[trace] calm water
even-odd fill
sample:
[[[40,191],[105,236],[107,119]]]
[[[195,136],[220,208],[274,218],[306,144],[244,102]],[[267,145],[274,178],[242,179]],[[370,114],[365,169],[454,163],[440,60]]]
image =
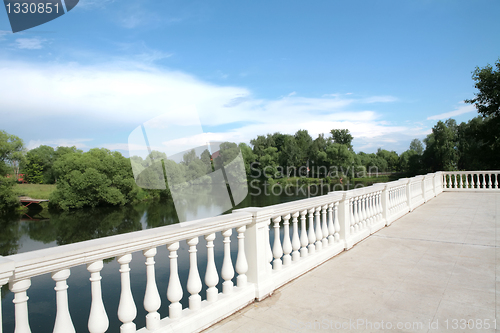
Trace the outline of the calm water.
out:
[[[173,202],[164,202],[148,202],[116,208],[106,207],[79,210],[60,213],[44,211],[31,211],[22,216],[16,215],[0,218],[0,255],[4,256],[119,234],[179,223]],[[55,281],[47,274],[32,278],[32,285],[28,291],[29,301],[30,325],[33,333],[52,332],[55,319]],[[70,311],[77,332],[88,332],[87,323],[91,300],[89,274],[84,265],[71,268],[71,275],[67,281],[69,286],[68,292]],[[249,195],[235,209],[247,207],[262,207],[328,193],[328,186],[321,187],[313,185],[309,186],[305,185],[301,188],[291,188],[286,195],[276,187],[273,195],[271,188],[249,188]],[[119,332],[120,323],[117,317],[120,289],[120,280],[119,265],[115,258],[108,258],[101,273],[103,298],[110,323],[108,332]],[[131,264],[131,286],[138,312],[135,322],[138,328],[144,327],[146,312],[142,306],[146,283],[146,272],[145,259],[141,252],[134,252]],[[158,288],[162,301],[159,311],[162,318],[167,316],[169,302],[166,296],[169,273],[169,265],[168,250],[163,246],[158,248],[158,253],[156,257],[156,276]],[[5,285],[2,289],[3,332],[14,332],[14,316],[13,295]],[[183,307],[187,307],[189,294],[185,286],[187,280],[189,264],[188,247],[184,240],[178,252],[179,256],[179,272],[184,292],[182,301]],[[190,212],[191,216],[201,218],[210,213],[213,207],[209,196],[200,196]],[[203,282],[206,266],[206,242],[201,236],[198,248],[198,268]],[[215,253],[216,265],[220,274],[223,256],[222,237],[218,232],[215,242]],[[234,265],[237,252],[236,232],[234,230],[231,245]],[[200,295],[205,299],[206,285]],[[221,291],[221,281],[217,287]]]

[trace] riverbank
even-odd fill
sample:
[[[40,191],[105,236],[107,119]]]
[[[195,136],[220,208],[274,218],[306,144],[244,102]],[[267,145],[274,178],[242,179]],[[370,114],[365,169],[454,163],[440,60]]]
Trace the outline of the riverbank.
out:
[[[16,196],[26,196],[35,199],[49,199],[50,194],[56,189],[56,184],[16,184],[14,188],[14,192]]]

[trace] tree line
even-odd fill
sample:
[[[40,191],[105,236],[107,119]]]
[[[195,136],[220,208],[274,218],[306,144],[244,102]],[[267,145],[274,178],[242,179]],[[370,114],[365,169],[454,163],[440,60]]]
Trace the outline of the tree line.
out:
[[[500,58],[494,68],[489,65],[483,68],[476,67],[472,77],[478,90],[475,98],[464,102],[475,105],[480,115],[459,125],[454,119],[437,122],[432,131],[424,140],[414,139],[407,150],[401,154],[380,148],[374,153],[354,152],[352,144],[353,137],[347,129],[332,129],[326,138],[322,133],[314,140],[305,129],[292,134],[277,133],[258,136],[250,141],[251,146],[244,143],[237,144],[228,142],[221,144],[217,158],[207,150],[197,154],[194,150],[186,152],[179,162],[169,161],[163,153],[153,151],[146,159],[135,156],[126,159],[121,153],[101,148],[95,148],[85,152],[74,147],[52,147],[43,145],[26,152],[21,138],[0,130],[0,212],[5,212],[18,206],[12,189],[18,174],[23,173],[26,181],[39,184],[58,184],[50,199],[51,206],[63,210],[104,205],[122,205],[136,201],[170,197],[170,191],[162,176],[155,168],[164,168],[170,176],[170,187],[195,180],[202,184],[208,180],[207,174],[231,162],[241,153],[247,178],[267,178],[314,177],[332,181],[336,178],[353,177],[367,171],[396,172],[409,176],[442,170],[491,170],[500,168],[500,67]],[[138,170],[140,174],[136,180],[133,172]],[[160,183],[157,187],[150,185]]]

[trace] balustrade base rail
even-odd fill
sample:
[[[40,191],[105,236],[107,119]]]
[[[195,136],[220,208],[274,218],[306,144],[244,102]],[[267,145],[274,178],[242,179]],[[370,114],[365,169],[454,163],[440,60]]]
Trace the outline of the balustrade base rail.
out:
[[[101,290],[101,273],[104,259],[116,256],[120,267],[115,277],[120,278],[121,291],[117,317],[122,322],[120,333],[147,332],[197,332],[221,320],[256,300],[262,300],[278,288],[358,243],[444,191],[457,190],[463,191],[488,190],[498,190],[498,171],[479,172],[439,172],[347,191],[332,192],[327,195],[261,208],[245,208],[226,215],[94,240],[0,258],[0,286],[8,283],[14,299],[16,333],[30,333],[28,305],[28,295],[32,276],[51,273],[56,287],[56,319],[53,332],[75,332],[71,316],[87,315],[89,333],[102,333],[108,329],[109,321]],[[68,304],[67,281],[71,268],[86,263],[91,283],[91,306],[89,314],[71,313]],[[135,251],[142,251],[146,267],[146,287],[144,295],[132,295],[129,264]],[[155,258],[158,246],[166,246],[168,250],[169,274],[167,290],[158,290],[155,274]],[[180,241],[186,241],[189,249],[189,273],[187,279],[182,281],[179,272],[178,254]],[[217,268],[214,258],[214,241],[217,233],[222,235],[223,264],[221,269]],[[134,323],[140,298],[146,311],[146,327],[137,329]],[[169,315],[161,319],[159,312],[165,293],[169,303]],[[206,257],[199,258],[198,245],[200,236],[206,240]],[[206,262],[203,282],[199,270],[199,260]],[[186,292],[190,294],[188,307],[182,305],[181,300]],[[207,296],[202,300],[200,294],[204,282]],[[221,290],[216,289],[219,282],[223,282]],[[2,333],[2,323],[0,314],[0,333]]]

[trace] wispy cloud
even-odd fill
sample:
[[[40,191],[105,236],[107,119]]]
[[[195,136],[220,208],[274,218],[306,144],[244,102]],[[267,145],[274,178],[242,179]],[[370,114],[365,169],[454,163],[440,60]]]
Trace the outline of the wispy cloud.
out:
[[[5,36],[9,34],[13,34],[12,33],[11,31],[1,30],[0,31],[0,41],[5,40],[6,40]]]
[[[19,38],[15,40],[15,46],[20,49],[31,49],[29,50],[39,49],[43,48],[43,42],[44,44],[47,40],[42,38],[38,38],[34,37],[36,38]]]
[[[84,143],[86,142],[93,141],[93,139],[59,139],[55,140],[30,140],[27,145],[27,149],[30,150],[38,147],[42,145],[46,145],[48,146],[55,147],[54,148],[59,146],[70,147],[74,146],[79,149],[83,149],[88,148],[90,147]]]
[[[436,115],[428,117],[427,120],[433,120],[448,119],[448,118],[471,112],[476,111],[476,108],[473,106],[475,105],[465,104],[462,101],[462,105],[457,108],[456,110]]]
[[[61,126],[74,133],[75,137],[85,137],[92,128],[88,128],[77,122],[68,121],[61,125],[61,119],[85,119],[91,124],[113,127],[122,134],[159,115],[169,113],[172,119],[181,123],[190,121],[182,110],[187,104],[196,107],[202,126],[219,126],[236,123],[240,124],[221,133],[207,133],[219,140],[232,140],[236,142],[247,142],[259,135],[277,132],[294,134],[298,129],[306,129],[314,137],[321,133],[329,133],[332,128],[348,128],[351,132],[357,145],[370,144],[381,146],[387,144],[389,138],[396,141],[410,135],[409,140],[419,135],[421,131],[410,124],[403,126],[389,123],[376,111],[361,107],[369,100],[382,102],[394,100],[390,98],[371,97],[353,98],[356,95],[316,98],[291,95],[273,99],[256,99],[250,90],[241,87],[213,85],[181,72],[169,71],[152,66],[145,68],[141,63],[108,63],[92,66],[83,66],[75,64],[47,64],[43,66],[35,66],[24,62],[0,61],[0,68],[2,72],[0,110],[5,110],[4,121],[14,121],[14,114],[20,114],[43,127],[49,132],[57,133]],[[72,142],[62,140],[51,144],[76,145],[84,149],[87,141],[79,140]],[[118,144],[127,141],[118,139],[117,143],[109,142],[108,147],[119,149],[126,147]],[[33,142],[28,145],[33,147],[47,142]]]

